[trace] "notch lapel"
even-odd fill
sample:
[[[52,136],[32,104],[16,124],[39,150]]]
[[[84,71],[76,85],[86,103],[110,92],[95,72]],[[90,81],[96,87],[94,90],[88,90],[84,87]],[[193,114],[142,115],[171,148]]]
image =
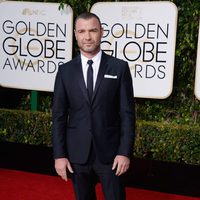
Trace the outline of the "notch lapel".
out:
[[[77,75],[79,84],[85,98],[88,102],[89,103],[90,103],[87,90],[83,75],[82,66],[80,55],[77,59],[76,66],[77,64]]]
[[[93,94],[92,102],[93,102],[97,92],[99,88],[101,82],[104,76],[106,68],[107,68],[107,58],[105,53],[103,52],[102,51],[102,56],[99,68],[99,70],[96,82],[95,87]]]

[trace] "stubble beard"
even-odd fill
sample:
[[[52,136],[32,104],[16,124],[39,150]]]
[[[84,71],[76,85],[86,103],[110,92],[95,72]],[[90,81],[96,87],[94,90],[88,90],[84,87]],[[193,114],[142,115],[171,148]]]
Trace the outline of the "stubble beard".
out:
[[[90,47],[89,47],[82,45],[79,44],[78,46],[79,46],[81,52],[87,54],[95,54],[99,52],[100,48],[100,43],[97,45],[93,45]]]

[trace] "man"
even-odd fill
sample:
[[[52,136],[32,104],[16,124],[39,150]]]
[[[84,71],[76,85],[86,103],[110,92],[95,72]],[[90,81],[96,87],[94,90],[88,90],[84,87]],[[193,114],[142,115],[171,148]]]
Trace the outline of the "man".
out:
[[[97,176],[102,184],[104,195],[106,200],[125,200],[125,195],[124,188],[120,177],[128,170],[134,141],[134,107],[132,81],[129,68],[127,62],[121,60],[107,55],[100,50],[100,45],[103,32],[99,18],[95,14],[89,13],[83,13],[75,20],[75,35],[80,51],[80,55],[63,65],[59,67],[55,82],[53,108],[53,144],[56,172],[66,181],[68,171],[72,173],[72,180],[74,187],[77,200],[96,200],[95,189],[95,176]]]

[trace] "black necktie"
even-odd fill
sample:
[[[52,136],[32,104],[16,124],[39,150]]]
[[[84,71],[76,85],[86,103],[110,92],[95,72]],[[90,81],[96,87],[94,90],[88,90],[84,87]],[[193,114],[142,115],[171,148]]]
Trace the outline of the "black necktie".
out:
[[[90,101],[92,100],[93,90],[93,70],[92,66],[93,62],[92,60],[88,60],[88,62],[87,62],[89,66],[87,72],[87,84],[88,94]]]

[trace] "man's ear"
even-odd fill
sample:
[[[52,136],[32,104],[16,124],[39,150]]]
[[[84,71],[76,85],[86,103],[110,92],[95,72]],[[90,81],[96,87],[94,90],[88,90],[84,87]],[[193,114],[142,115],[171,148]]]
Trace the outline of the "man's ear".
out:
[[[76,30],[74,28],[74,34],[77,41],[77,39]]]
[[[101,39],[103,37],[103,33],[104,31],[103,27],[101,27]]]

